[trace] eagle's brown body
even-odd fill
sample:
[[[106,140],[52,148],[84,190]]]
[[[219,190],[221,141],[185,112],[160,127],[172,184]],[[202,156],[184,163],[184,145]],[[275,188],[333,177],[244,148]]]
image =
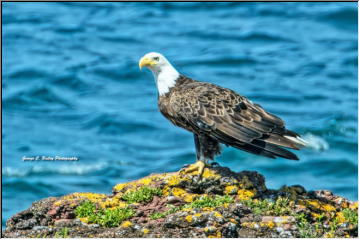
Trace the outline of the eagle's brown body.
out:
[[[272,158],[281,157],[296,160],[298,159],[296,155],[282,148],[283,147],[297,149],[303,146],[300,142],[296,141],[297,134],[286,129],[283,121],[279,118],[267,112],[259,105],[253,103],[246,98],[229,89],[223,88],[213,84],[193,80],[184,76],[180,75],[175,84],[166,94],[159,96],[158,103],[161,113],[174,124],[187,130],[194,133],[195,142],[197,153],[197,158],[202,161],[213,160],[214,156],[220,153],[219,142],[254,154],[261,155]]]

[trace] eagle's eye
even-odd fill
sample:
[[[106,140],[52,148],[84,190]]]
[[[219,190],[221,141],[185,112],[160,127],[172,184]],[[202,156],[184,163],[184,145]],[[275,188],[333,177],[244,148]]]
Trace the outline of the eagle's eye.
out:
[[[159,61],[159,57],[155,57],[153,58],[155,61]]]

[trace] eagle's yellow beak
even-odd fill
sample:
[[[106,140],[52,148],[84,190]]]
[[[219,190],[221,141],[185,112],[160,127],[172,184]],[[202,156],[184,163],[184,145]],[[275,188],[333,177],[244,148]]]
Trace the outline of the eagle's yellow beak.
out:
[[[142,67],[150,67],[156,65],[156,61],[154,61],[147,57],[142,57],[139,62],[139,67],[141,71]]]

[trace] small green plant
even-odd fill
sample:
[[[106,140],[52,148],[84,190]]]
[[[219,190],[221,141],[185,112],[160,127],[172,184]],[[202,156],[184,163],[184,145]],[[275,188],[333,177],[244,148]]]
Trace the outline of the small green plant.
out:
[[[276,201],[272,202],[268,200],[264,199],[265,200],[256,200],[258,201],[250,200],[243,200],[242,203],[252,209],[253,213],[257,215],[263,215],[265,214],[278,216],[291,214],[291,209],[289,208],[290,200],[287,198],[278,198]]]
[[[234,202],[233,198],[229,196],[218,196],[213,197],[208,196],[204,196],[198,199],[191,203],[178,207],[173,207],[169,210],[164,212],[156,213],[151,214],[149,217],[154,220],[161,218],[163,218],[170,214],[180,211],[183,209],[190,208],[196,208],[213,207],[217,207],[222,205],[226,203],[230,203]]]
[[[134,210],[129,208],[117,208],[115,209],[107,209],[99,211],[96,215],[92,215],[89,219],[90,222],[96,223],[102,226],[109,227],[115,227],[119,225],[122,221],[131,217],[135,214]]]
[[[68,238],[69,233],[69,229],[66,227],[62,228],[61,227],[60,231],[57,231],[54,236],[56,238]]]
[[[293,216],[295,217],[297,222],[297,226],[299,230],[300,237],[303,238],[316,238],[321,236],[318,234],[317,234],[316,230],[308,221],[305,214],[303,213]]]
[[[252,210],[254,214],[259,215],[260,215],[265,212],[269,210],[269,206],[270,202],[266,200],[260,200],[256,201],[250,200],[243,200],[242,203],[247,206]]]
[[[217,207],[226,203],[230,203],[234,202],[233,198],[227,195],[225,196],[218,196],[218,195],[214,197],[206,196],[204,196],[196,200],[191,203],[184,205],[184,208],[196,208],[213,207]]]
[[[330,229],[329,233],[334,234],[336,231],[338,227],[339,221],[336,217],[334,220],[329,223],[329,227]]]
[[[280,197],[273,203],[271,203],[271,207],[276,215],[283,215],[288,214],[292,212],[289,208],[290,204],[290,200],[288,198],[284,198]]]
[[[75,209],[75,213],[78,218],[87,218],[88,223],[93,223],[98,224],[102,226],[109,227],[115,227],[119,225],[123,220],[133,217],[135,213],[134,209],[128,208],[103,209],[97,209],[96,206],[93,202],[89,201],[86,201],[81,204]]]
[[[186,205],[177,207],[174,207],[173,205],[169,205],[167,206],[171,208],[170,209],[164,212],[154,213],[149,216],[150,218],[154,220],[166,217],[168,215],[179,211],[183,209]]]
[[[153,199],[154,196],[161,196],[162,194],[162,192],[160,188],[156,188],[145,186],[136,190],[125,193],[121,198],[129,203],[149,202]]]
[[[75,213],[77,217],[81,218],[90,216],[94,214],[96,210],[96,206],[93,202],[89,201],[86,201],[82,203],[75,209]]]
[[[150,218],[150,219],[154,220],[166,217],[168,215],[168,211],[165,212],[155,213],[154,213],[149,216]]]
[[[324,213],[319,214],[316,218],[315,218],[317,222],[321,223],[325,218],[326,218]]]
[[[350,224],[355,225],[357,226],[358,224],[358,212],[354,210],[350,209],[344,209],[342,212],[344,216],[344,217]]]
[[[45,238],[49,237],[47,233],[40,233],[38,234],[34,235],[36,236],[28,236],[31,238]]]
[[[327,219],[326,218],[325,214],[323,213],[320,214],[315,217],[315,221],[314,225],[315,229],[315,232],[318,233],[319,238],[320,237],[324,231],[323,226],[323,220]]]

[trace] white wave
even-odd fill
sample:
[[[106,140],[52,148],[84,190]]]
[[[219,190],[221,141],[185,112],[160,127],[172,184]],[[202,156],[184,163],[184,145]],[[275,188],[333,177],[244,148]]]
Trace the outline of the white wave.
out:
[[[10,167],[7,167],[3,168],[2,172],[3,176],[8,177],[23,177],[28,175],[28,171],[24,171],[23,169],[15,169]]]
[[[326,140],[318,136],[314,135],[310,133],[306,133],[306,134],[301,136],[307,143],[307,147],[308,147],[315,150],[320,151],[324,151],[329,149],[329,145],[326,141]]]
[[[29,175],[33,173],[37,174],[42,173],[54,173],[66,175],[76,174],[77,175],[82,175],[93,171],[97,171],[102,169],[108,166],[109,165],[105,162],[99,162],[101,163],[93,164],[72,165],[50,166],[34,166],[26,170],[22,169],[13,168],[9,167],[5,167],[2,172],[4,176],[9,177],[24,177]]]
[[[40,173],[47,172],[63,174],[67,175],[68,174],[75,174],[80,175],[88,173],[94,171],[100,170],[107,166],[108,165],[104,162],[105,163],[100,163],[89,165],[91,164],[83,165],[77,165],[79,164],[73,165],[62,165],[55,168],[54,168],[50,166],[35,166],[32,168],[32,172],[35,173]]]

